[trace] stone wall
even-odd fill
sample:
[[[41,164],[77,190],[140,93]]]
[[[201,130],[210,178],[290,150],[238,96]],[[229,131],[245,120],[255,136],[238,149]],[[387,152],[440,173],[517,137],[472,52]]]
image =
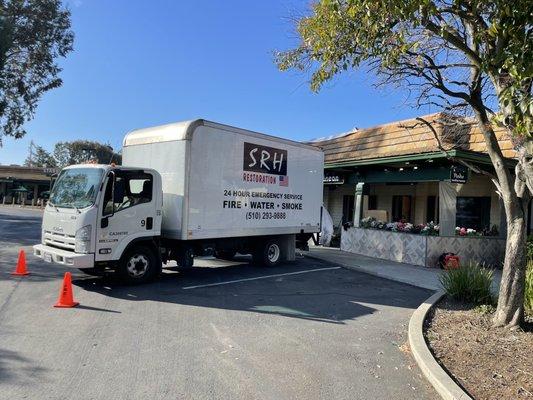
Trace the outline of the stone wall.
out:
[[[436,266],[439,256],[444,252],[451,252],[459,255],[462,264],[472,261],[473,262],[483,263],[487,265],[500,267],[503,261],[505,254],[505,247],[506,241],[505,239],[489,237],[449,237],[429,236],[427,239],[427,247],[426,266]]]
[[[347,230],[342,229],[341,238],[341,250],[378,258],[417,265],[424,266],[426,257],[426,236],[411,234],[359,228],[350,228]]]
[[[449,237],[427,236],[421,235],[360,228],[350,228],[341,232],[341,250],[373,257],[394,261],[429,267],[435,267],[439,256],[445,252],[452,252],[458,254],[462,264],[470,261],[483,263],[493,266],[501,266],[505,253],[505,239],[486,237]]]

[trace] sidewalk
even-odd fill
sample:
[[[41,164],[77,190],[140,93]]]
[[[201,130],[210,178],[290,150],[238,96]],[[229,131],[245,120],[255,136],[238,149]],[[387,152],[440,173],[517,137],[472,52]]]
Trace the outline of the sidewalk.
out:
[[[431,290],[440,290],[439,275],[444,272],[439,269],[418,266],[370,257],[342,251],[336,248],[311,247],[309,252],[303,252],[306,256],[342,266],[342,267],[396,281]],[[493,292],[497,293],[501,276],[501,271],[497,269],[494,273]]]
[[[342,251],[337,248],[310,247],[310,251],[303,253],[309,257],[314,258],[336,264],[346,268],[388,279],[435,291],[440,289],[439,276],[442,271],[438,269],[423,267],[370,257]]]

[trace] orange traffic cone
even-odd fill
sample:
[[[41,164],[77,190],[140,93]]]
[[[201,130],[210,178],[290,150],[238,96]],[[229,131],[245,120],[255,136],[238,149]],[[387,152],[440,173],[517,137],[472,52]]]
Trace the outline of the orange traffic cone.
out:
[[[12,274],[12,275],[19,276],[24,276],[29,274],[26,267],[26,259],[24,250],[21,249],[19,253],[16,269]]]
[[[71,279],[71,272],[66,272],[64,276],[62,287],[60,291],[58,300],[54,307],[61,308],[70,308],[79,305],[79,303],[74,301],[73,297],[73,293]]]

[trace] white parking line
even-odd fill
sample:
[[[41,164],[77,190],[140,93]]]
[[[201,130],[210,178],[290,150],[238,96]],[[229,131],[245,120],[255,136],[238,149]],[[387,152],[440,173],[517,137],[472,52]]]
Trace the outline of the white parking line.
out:
[[[285,276],[302,274],[312,272],[332,270],[340,269],[342,267],[329,267],[327,268],[323,268],[306,270],[302,271],[293,272],[278,274],[269,275],[257,277],[241,279],[221,282],[209,284],[184,287],[182,289],[186,290],[191,289],[207,287],[223,285],[256,280],[271,278]]]

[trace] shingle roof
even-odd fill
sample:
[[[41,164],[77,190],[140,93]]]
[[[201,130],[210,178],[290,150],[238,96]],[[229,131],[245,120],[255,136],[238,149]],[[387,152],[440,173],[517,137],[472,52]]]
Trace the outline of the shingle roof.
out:
[[[427,125],[416,119],[410,119],[386,124],[370,128],[361,129],[337,138],[315,142],[313,144],[323,149],[325,154],[325,164],[343,161],[362,160],[434,152],[440,151],[434,134]],[[421,117],[432,124],[442,144],[447,150],[456,149],[486,153],[486,146],[483,136],[475,122],[471,119],[460,119],[439,113]],[[504,156],[508,158],[516,158],[516,154],[511,141],[506,132],[500,128],[495,131]]]

